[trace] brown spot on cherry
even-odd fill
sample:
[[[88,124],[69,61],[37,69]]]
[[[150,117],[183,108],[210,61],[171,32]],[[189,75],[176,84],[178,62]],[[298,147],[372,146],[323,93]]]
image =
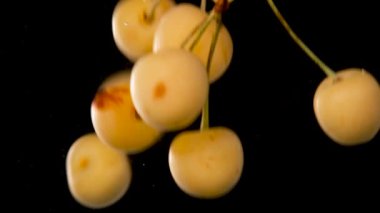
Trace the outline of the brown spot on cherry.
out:
[[[89,160],[86,158],[84,158],[80,160],[79,164],[79,168],[82,169],[86,169],[89,165]]]
[[[341,82],[343,80],[342,77],[338,76],[335,76],[333,79],[333,84],[335,84]]]
[[[100,109],[104,109],[108,107],[111,104],[119,104],[123,103],[124,99],[124,97],[130,93],[129,87],[121,86],[118,87],[106,88],[105,88],[98,91],[93,101],[93,103],[96,107]]]
[[[159,82],[159,84],[158,82],[154,88],[153,95],[153,97],[156,99],[160,99],[164,97],[166,93],[166,87],[164,83],[163,82]]]
[[[214,136],[213,132],[211,132],[208,134],[210,141],[215,141],[216,139],[215,134]]]

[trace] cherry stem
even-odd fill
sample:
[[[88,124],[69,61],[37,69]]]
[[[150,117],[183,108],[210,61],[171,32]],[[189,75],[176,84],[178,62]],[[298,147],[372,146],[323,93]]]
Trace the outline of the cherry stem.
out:
[[[222,26],[221,16],[222,15],[218,14],[215,16],[216,24],[216,29],[213,35],[212,39],[208,56],[208,58],[206,66],[207,71],[210,72],[212,59],[215,51],[215,49],[217,42],[220,31]]]
[[[222,14],[217,13],[215,17],[216,23],[216,29],[213,35],[209,51],[209,52],[206,66],[208,77],[210,72],[212,60],[220,31],[222,26],[221,15]],[[202,114],[200,130],[205,130],[209,128],[209,102],[208,97],[203,107]]]
[[[296,34],[289,25],[276,6],[273,1],[274,0],[267,0],[267,1],[273,12],[286,30],[290,36],[300,47],[322,70],[327,76],[335,76],[335,72],[329,67],[316,55],[313,52]]]
[[[146,14],[146,20],[149,22],[151,22],[154,18],[155,13],[157,8],[158,8],[160,1],[161,0],[153,0],[153,5],[150,7],[149,8],[148,12]]]
[[[180,48],[186,49],[190,41],[191,41],[190,47],[187,49],[192,52],[197,44],[198,44],[202,36],[213,20],[216,24],[215,33],[214,31],[212,38],[208,55],[206,67],[207,72],[207,76],[209,76],[213,57],[215,50],[218,38],[222,25],[222,11],[220,10],[221,7],[216,4],[213,10],[211,10],[206,18],[198,24],[182,43]],[[208,96],[203,107],[200,127],[200,131],[209,129],[209,101]],[[205,6],[205,2],[206,1],[202,0],[201,5],[201,9],[205,11]],[[224,4],[228,1],[222,0]],[[219,1],[217,3],[221,4]],[[226,6],[222,8],[227,8]],[[214,9],[218,7],[219,9]]]
[[[194,40],[189,48],[190,51],[194,51],[192,50],[194,49],[196,45],[199,41],[202,36],[207,28],[210,24],[215,18],[215,14],[213,10],[209,15],[205,22],[201,25],[199,29],[199,33],[196,36]]]
[[[201,0],[201,4],[200,7],[202,11],[206,11],[206,0]]]
[[[191,50],[192,52],[196,45],[197,44],[207,28],[214,19],[215,17],[215,12],[213,11],[207,16],[208,17],[204,20],[198,25],[195,28],[185,40],[180,47],[185,48],[189,41],[195,36],[194,40],[192,42],[190,47],[189,48],[190,52]]]

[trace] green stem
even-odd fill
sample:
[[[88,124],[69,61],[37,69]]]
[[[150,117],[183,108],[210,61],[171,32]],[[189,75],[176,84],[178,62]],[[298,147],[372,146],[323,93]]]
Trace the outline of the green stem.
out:
[[[206,11],[206,0],[201,0],[201,6],[200,7],[202,11]]]
[[[335,72],[322,61],[319,57],[315,55],[312,51],[295,33],[291,28],[276,6],[273,1],[274,0],[267,0],[267,1],[271,8],[273,12],[291,37],[301,48],[322,70],[327,76],[334,76]]]
[[[202,26],[200,27],[199,32],[196,36],[194,40],[189,49],[191,51],[193,50],[203,34],[207,28],[214,19],[215,17],[215,13],[212,11],[209,16],[208,18]]]
[[[206,68],[209,74],[211,68],[211,64],[217,42],[220,31],[222,26],[221,16],[222,15],[218,14],[215,16],[216,24],[217,24],[216,29],[213,35],[212,39],[208,56],[207,65],[206,63]]]
[[[215,14],[214,12],[211,12],[203,21],[199,23],[189,35],[183,42],[181,45],[181,48],[186,48],[186,46],[194,36],[196,36],[191,45],[189,48],[190,51],[192,51],[195,46],[199,41],[204,32],[215,17],[214,18]]]
[[[207,71],[208,76],[211,68],[211,66],[212,60],[220,31],[222,26],[221,16],[222,15],[218,14],[215,16],[216,24],[217,24],[216,29],[213,35],[209,51],[206,67]],[[205,130],[209,128],[209,102],[208,98],[207,98],[202,111],[201,125],[200,128],[201,130]]]
[[[201,131],[206,130],[209,128],[209,99],[207,98],[202,110],[202,114],[201,121],[200,129]]]
[[[197,25],[194,29],[183,42],[181,45],[181,48],[186,49],[186,48],[191,40],[190,46],[187,50],[192,51],[199,42],[202,36],[205,32],[207,28],[211,23],[212,21],[216,20],[216,28],[212,38],[208,55],[206,67],[208,77],[210,72],[212,60],[220,31],[222,26],[221,13],[212,10],[204,20]],[[201,120],[200,131],[205,130],[209,128],[209,102],[208,98],[207,98],[203,107]],[[202,0],[201,4],[201,8],[205,11],[205,0]]]

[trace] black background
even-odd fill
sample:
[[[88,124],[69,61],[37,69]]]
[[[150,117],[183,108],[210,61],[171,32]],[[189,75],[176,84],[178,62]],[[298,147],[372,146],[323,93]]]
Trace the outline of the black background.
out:
[[[235,0],[223,20],[234,41],[234,54],[232,63],[223,77],[211,86],[210,102],[211,126],[226,126],[236,131],[242,142],[245,154],[245,162],[243,174],[239,183],[233,191],[224,197],[216,200],[200,200],[187,196],[177,188],[169,173],[167,158],[170,141],[176,133],[167,134],[160,143],[142,154],[131,156],[133,171],[133,181],[127,194],[116,204],[98,212],[115,212],[145,210],[176,210],[185,209],[239,210],[246,207],[249,211],[279,209],[284,210],[321,208],[326,209],[332,205],[338,207],[370,207],[379,209],[380,191],[380,134],[366,145],[346,148],[333,143],[320,129],[314,116],[312,106],[313,95],[319,83],[325,76],[289,37],[272,13],[265,1]],[[116,0],[81,0],[47,1],[34,0],[5,2],[0,3],[1,16],[0,64],[3,93],[2,97],[3,121],[2,155],[5,159],[4,168],[5,204],[11,204],[14,210],[25,209],[40,212],[93,212],[77,204],[68,191],[65,169],[65,157],[70,146],[79,136],[93,131],[90,116],[90,104],[99,84],[110,74],[132,65],[118,51],[113,41],[111,29],[111,19]],[[380,80],[379,40],[380,36],[378,30],[380,15],[377,10],[376,1],[338,1],[322,0],[294,1],[277,1],[279,8],[297,33],[329,66],[336,70],[352,67],[363,67]],[[198,121],[190,129],[198,128]],[[201,1],[176,1],[197,3]]]

